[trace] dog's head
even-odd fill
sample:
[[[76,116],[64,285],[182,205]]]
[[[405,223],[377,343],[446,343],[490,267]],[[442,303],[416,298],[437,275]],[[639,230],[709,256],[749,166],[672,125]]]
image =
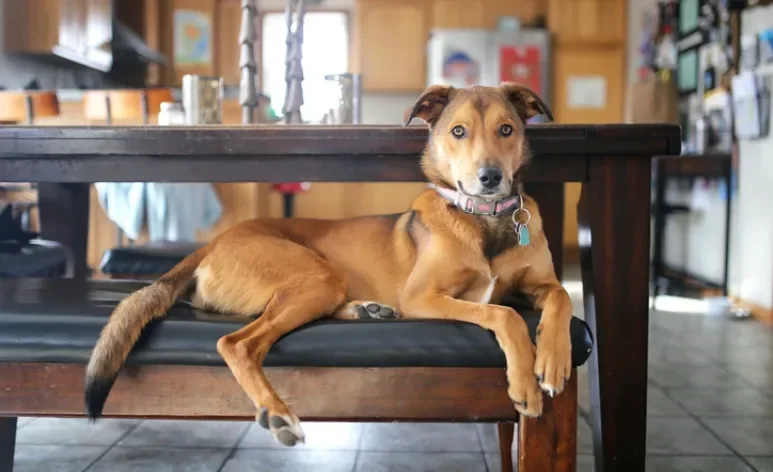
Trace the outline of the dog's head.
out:
[[[525,141],[525,121],[539,114],[544,114],[552,121],[552,112],[536,94],[523,85],[516,83],[505,83],[498,87],[476,86],[464,89],[438,85],[430,86],[404,115],[404,126],[417,116],[429,124],[431,132],[427,148],[422,161],[423,170],[431,182],[443,183],[469,195],[484,196],[493,198],[511,195],[515,175],[528,158],[528,148]]]

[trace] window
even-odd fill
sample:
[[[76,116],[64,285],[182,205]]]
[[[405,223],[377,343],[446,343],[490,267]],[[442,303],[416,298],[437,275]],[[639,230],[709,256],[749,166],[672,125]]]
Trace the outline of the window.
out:
[[[333,97],[330,92],[331,84],[324,79],[325,75],[347,72],[348,66],[348,18],[346,13],[338,12],[306,12],[304,19],[302,58],[304,77],[302,85],[304,103],[301,109],[301,114],[304,122],[319,123],[332,105]],[[261,33],[262,55],[262,92],[270,97],[272,109],[275,115],[282,116],[286,88],[285,79],[285,66],[287,30],[284,13],[268,13],[263,16]]]

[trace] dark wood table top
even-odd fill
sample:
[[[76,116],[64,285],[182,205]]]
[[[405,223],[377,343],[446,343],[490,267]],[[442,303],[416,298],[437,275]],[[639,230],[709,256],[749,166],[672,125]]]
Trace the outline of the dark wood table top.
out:
[[[0,128],[0,179],[4,181],[55,182],[135,181],[222,182],[257,181],[424,181],[417,161],[427,141],[428,131],[424,126],[266,126],[126,127],[41,127],[13,126]],[[527,126],[527,134],[534,157],[528,171],[527,179],[533,181],[587,181],[588,160],[595,157],[672,155],[680,152],[680,128],[675,125],[565,125],[541,124]]]

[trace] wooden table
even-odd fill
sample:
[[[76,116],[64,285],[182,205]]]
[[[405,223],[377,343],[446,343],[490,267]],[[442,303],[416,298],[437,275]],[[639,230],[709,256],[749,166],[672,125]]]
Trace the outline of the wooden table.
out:
[[[89,183],[100,181],[175,181],[179,182],[308,181],[424,181],[417,162],[428,137],[424,127],[313,126],[271,127],[188,127],[184,128],[152,127],[9,127],[0,129],[0,181],[40,182],[39,195],[42,237],[70,245],[76,257],[76,276],[84,276],[88,221]],[[615,125],[593,126],[536,125],[526,128],[534,157],[524,177],[544,214],[563,213],[563,182],[583,182],[578,212],[585,315],[597,339],[590,365],[592,423],[597,471],[644,472],[646,432],[651,156],[679,154],[681,144],[679,127],[672,125]],[[560,223],[546,229],[553,252],[560,251],[563,237]]]

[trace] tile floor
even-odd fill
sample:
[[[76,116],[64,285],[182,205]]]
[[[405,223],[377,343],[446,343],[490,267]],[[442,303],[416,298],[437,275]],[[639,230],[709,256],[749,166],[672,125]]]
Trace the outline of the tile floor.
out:
[[[235,422],[199,422],[103,420],[93,425],[79,419],[24,418],[19,420],[15,472],[168,472],[242,472],[259,471],[282,472],[495,472],[500,470],[495,432],[493,425],[455,424],[354,424],[304,423],[308,444],[291,449],[279,447],[257,425]],[[773,330],[751,321],[735,321],[696,314],[660,310],[651,319],[648,445],[648,472],[773,472]],[[579,472],[592,471],[591,436],[588,422],[587,368],[580,369]],[[575,298],[577,310],[581,310],[579,285],[570,276],[567,287]]]

